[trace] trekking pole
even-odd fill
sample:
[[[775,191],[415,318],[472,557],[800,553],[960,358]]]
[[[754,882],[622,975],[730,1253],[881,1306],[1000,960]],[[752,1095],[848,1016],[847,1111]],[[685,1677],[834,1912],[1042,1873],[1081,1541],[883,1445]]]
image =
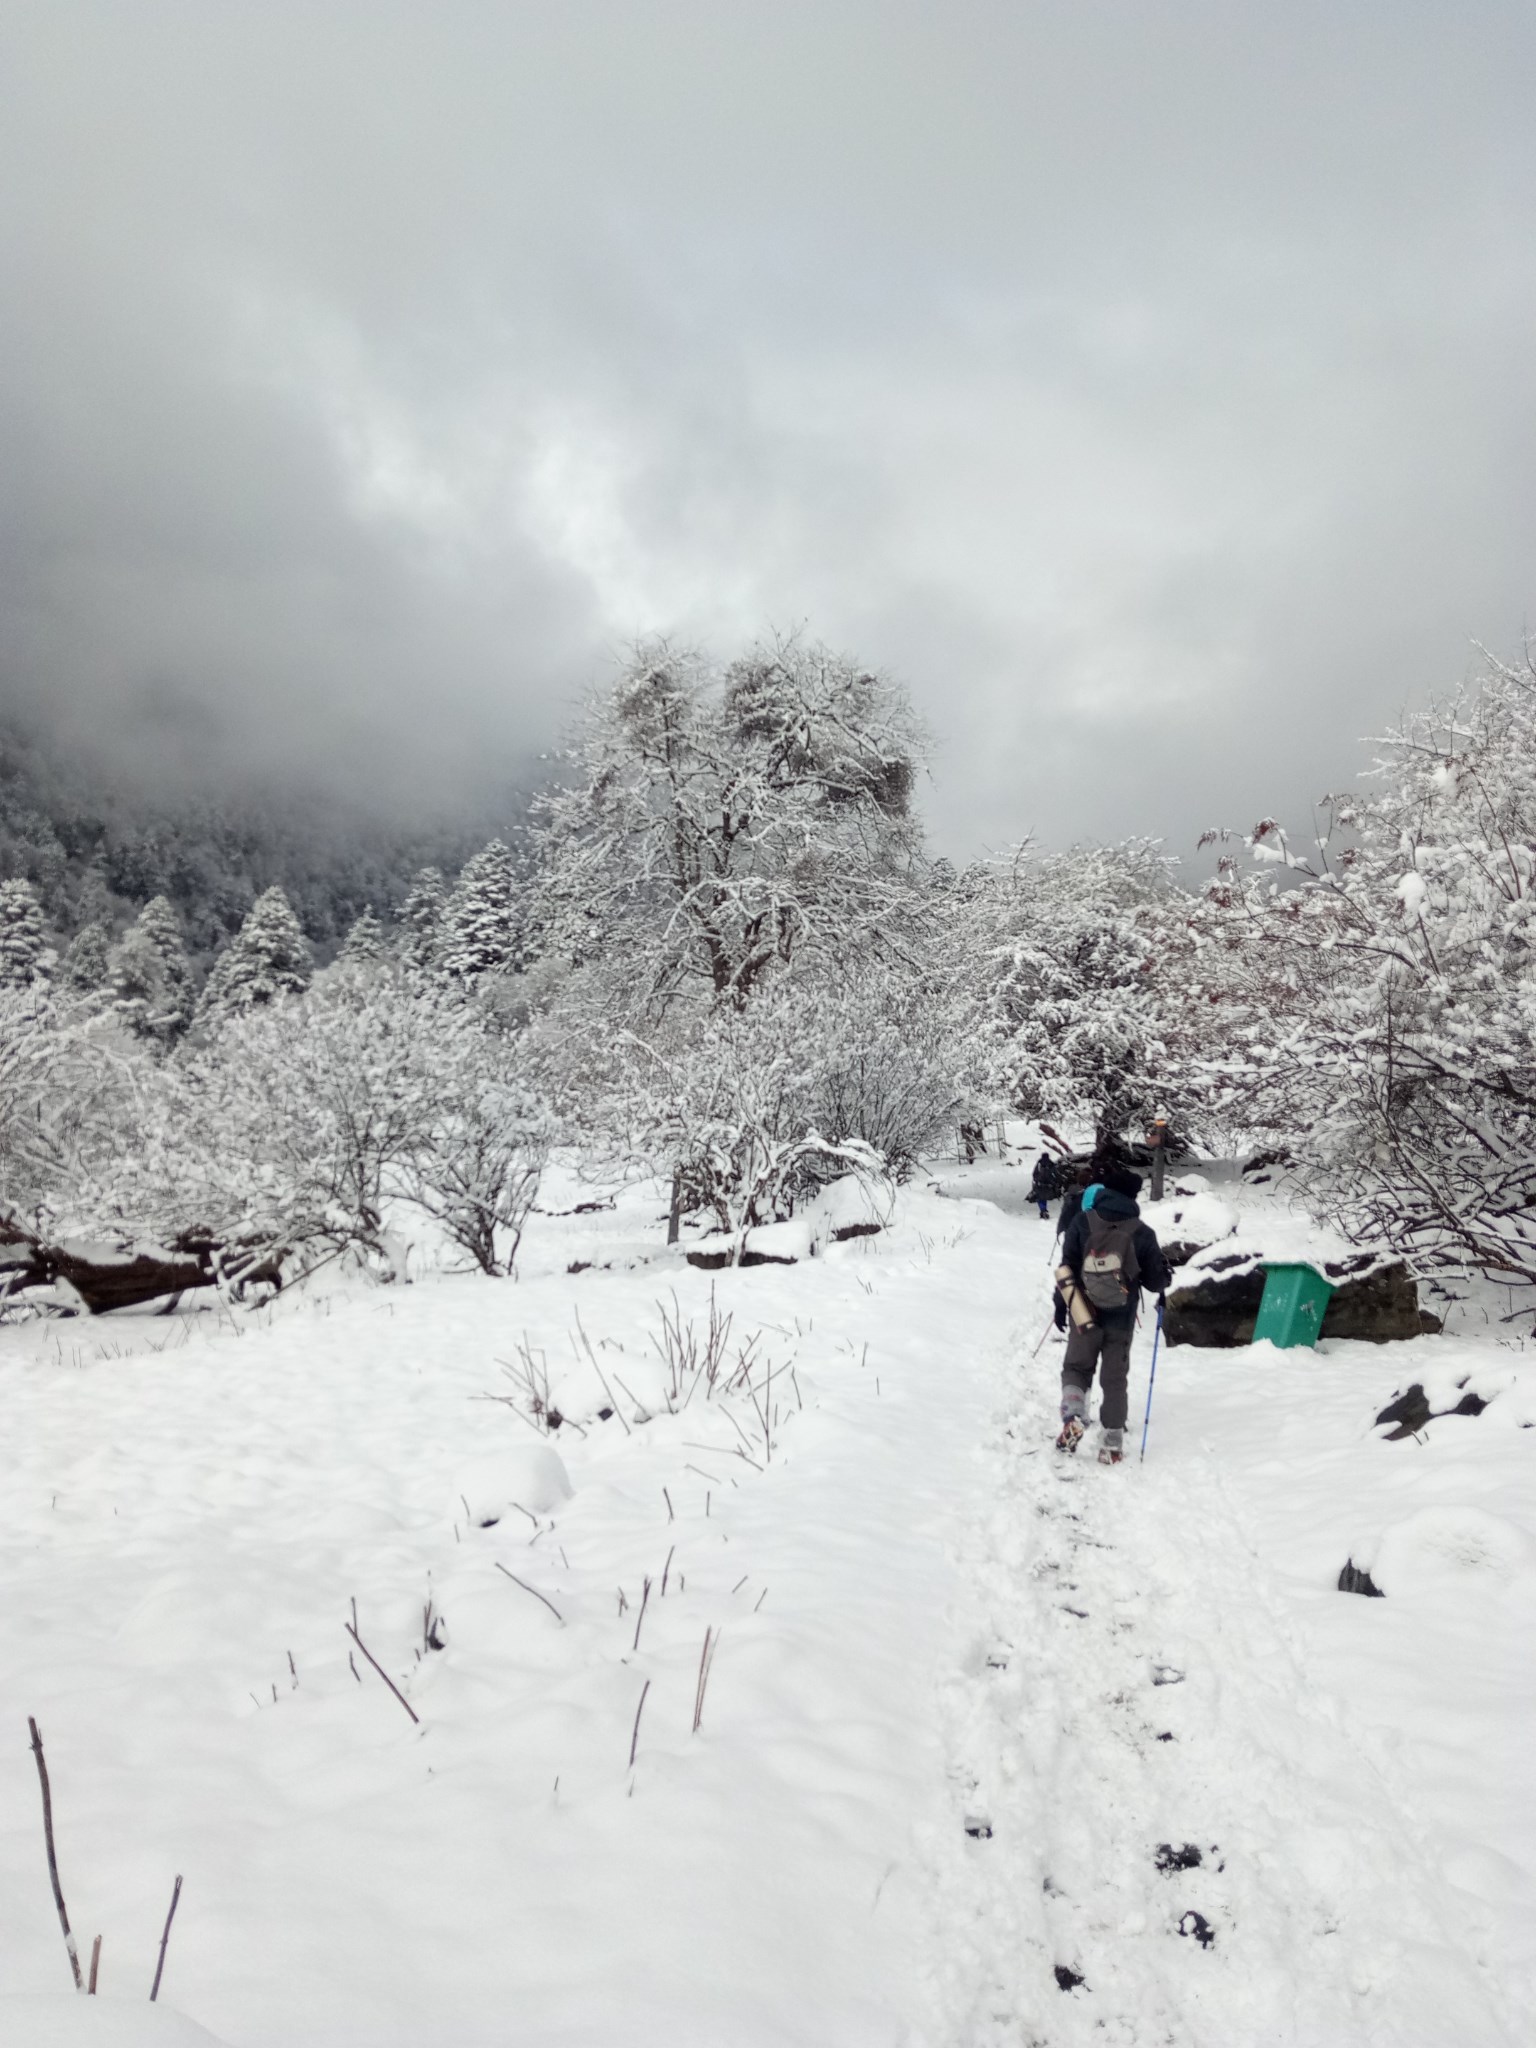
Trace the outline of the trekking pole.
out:
[[[1054,1310],[1052,1315],[1030,1355],[1032,1361],[1037,1356],[1055,1324]]]
[[[1160,1299],[1158,1307],[1142,1439],[1138,1463],[1144,1462],[1155,1381],[1156,1364],[1163,1323],[1163,1305]]]

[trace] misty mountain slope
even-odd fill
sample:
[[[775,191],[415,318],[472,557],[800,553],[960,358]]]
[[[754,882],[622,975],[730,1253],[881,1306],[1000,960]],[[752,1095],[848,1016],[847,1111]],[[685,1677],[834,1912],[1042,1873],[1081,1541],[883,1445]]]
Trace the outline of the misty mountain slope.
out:
[[[432,864],[451,872],[496,833],[514,831],[524,800],[511,793],[499,808],[467,802],[462,816],[390,817],[303,785],[263,790],[213,782],[195,793],[183,785],[153,786],[116,777],[105,767],[12,720],[0,723],[0,879],[23,877],[36,884],[55,935],[63,940],[93,920],[115,932],[155,895],[166,895],[184,918],[191,954],[210,955],[234,934],[257,896],[276,883],[284,888],[307,934],[323,953],[338,941],[367,904],[383,915],[400,903],[416,870]]]
[[[1293,1354],[1164,1354],[1148,1464],[1108,1470],[1051,1450],[1058,1353],[1030,1350],[1046,1318],[1049,1224],[908,1188],[887,1231],[793,1266],[701,1274],[658,1244],[666,1189],[650,1182],[577,1216],[590,1187],[552,1172],[514,1285],[424,1271],[416,1285],[295,1289],[262,1313],[0,1328],[0,1384],[10,1416],[0,1507],[0,1685],[13,1726],[36,1714],[48,1745],[65,1886],[77,1927],[105,1931],[107,1986],[122,1993],[152,1961],[172,1872],[186,1877],[162,1996],[231,2048],[502,2047],[509,2034],[565,2048],[662,2041],[684,2048],[1019,2048],[1019,2043],[1370,2048],[1513,2044],[1532,2008],[1532,1781],[1519,1681],[1532,1612],[1531,1373],[1499,1345],[1463,1338]],[[26,1745],[0,1759],[0,2001],[73,1996],[48,1892]],[[1440,1369],[1476,1375],[1487,1411],[1431,1424],[1427,1443],[1381,1441],[1370,1418],[1402,1377]],[[1348,1548],[1384,1574],[1384,1601],[1334,1590]],[[1138,1410],[1150,1347],[1141,1335],[1132,1368]]]

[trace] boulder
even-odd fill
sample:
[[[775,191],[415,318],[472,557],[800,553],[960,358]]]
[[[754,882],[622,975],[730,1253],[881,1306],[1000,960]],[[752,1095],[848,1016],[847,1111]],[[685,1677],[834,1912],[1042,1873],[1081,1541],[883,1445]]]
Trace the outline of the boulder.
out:
[[[1167,1343],[1231,1349],[1251,1342],[1265,1283],[1265,1251],[1248,1244],[1216,1244],[1190,1257],[1168,1295],[1163,1326]],[[1438,1323],[1419,1309],[1417,1284],[1402,1261],[1379,1253],[1360,1252],[1312,1261],[1335,1288],[1321,1326],[1320,1336],[1380,1343],[1419,1336]],[[1269,1256],[1291,1258],[1297,1255],[1288,1247]]]

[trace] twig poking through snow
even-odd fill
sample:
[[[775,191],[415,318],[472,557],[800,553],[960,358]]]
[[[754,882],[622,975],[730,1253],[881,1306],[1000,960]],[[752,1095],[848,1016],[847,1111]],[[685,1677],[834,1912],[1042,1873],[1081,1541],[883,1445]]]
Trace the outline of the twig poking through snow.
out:
[[[414,1724],[420,1725],[420,1718],[393,1681],[378,1663],[361,1639],[355,1627],[349,1623],[344,1626],[364,1656],[407,1712]]]
[[[670,1565],[675,1554],[675,1543],[669,1550],[661,1581],[661,1597],[665,1597],[670,1569]]]
[[[53,1829],[50,1786],[41,1737],[35,1719],[29,1716],[28,1724],[41,1787],[47,1861],[53,1895],[70,1962],[76,1991],[82,1990],[82,1975],[75,1940],[71,1930],[58,1872]]]
[[[633,1433],[630,1425],[614,1396],[581,1323],[578,1311],[575,1316],[576,1326],[582,1345],[602,1384],[610,1406],[618,1415],[627,1436]]]
[[[638,1652],[641,1631],[647,1608],[652,1581],[648,1576],[643,1579],[642,1599],[639,1610],[632,1648],[633,1652]]]
[[[88,1994],[93,1996],[97,1994],[100,1955],[102,1946],[102,1936],[98,1933],[93,1942],[87,1990]]]
[[[641,1692],[632,1733],[632,1738],[629,1756],[629,1765],[633,1769],[636,1759],[641,1714],[652,1682],[647,1678]]]
[[[170,1932],[179,1901],[183,1880],[179,1873],[174,1879],[173,1894],[160,1942],[158,1959],[150,1995],[150,2002],[156,2002],[161,1982]]]
[[[550,1600],[535,1588],[523,1581],[498,1560],[495,1567],[520,1587],[544,1604],[555,1617],[558,1623],[563,1627],[563,1618]]]
[[[664,1485],[662,1489],[667,1506],[669,1523],[675,1520],[675,1516],[669,1493]]]
[[[709,1676],[721,1634],[707,1627],[700,1662],[693,1721],[693,1732],[698,1733],[701,1724]]]

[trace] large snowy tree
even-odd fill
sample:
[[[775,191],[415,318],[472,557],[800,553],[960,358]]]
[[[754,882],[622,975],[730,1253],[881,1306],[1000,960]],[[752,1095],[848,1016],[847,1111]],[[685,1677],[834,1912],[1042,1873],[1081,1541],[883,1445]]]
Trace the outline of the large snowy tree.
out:
[[[594,704],[567,757],[566,782],[538,806],[536,840],[542,870],[537,913],[544,948],[598,971],[581,985],[627,1014],[656,1016],[689,990],[741,1007],[772,973],[808,955],[842,959],[903,950],[916,896],[921,836],[910,805],[925,738],[899,687],[851,661],[792,638],[754,648],[724,668],[662,641],[641,647],[611,690]]]

